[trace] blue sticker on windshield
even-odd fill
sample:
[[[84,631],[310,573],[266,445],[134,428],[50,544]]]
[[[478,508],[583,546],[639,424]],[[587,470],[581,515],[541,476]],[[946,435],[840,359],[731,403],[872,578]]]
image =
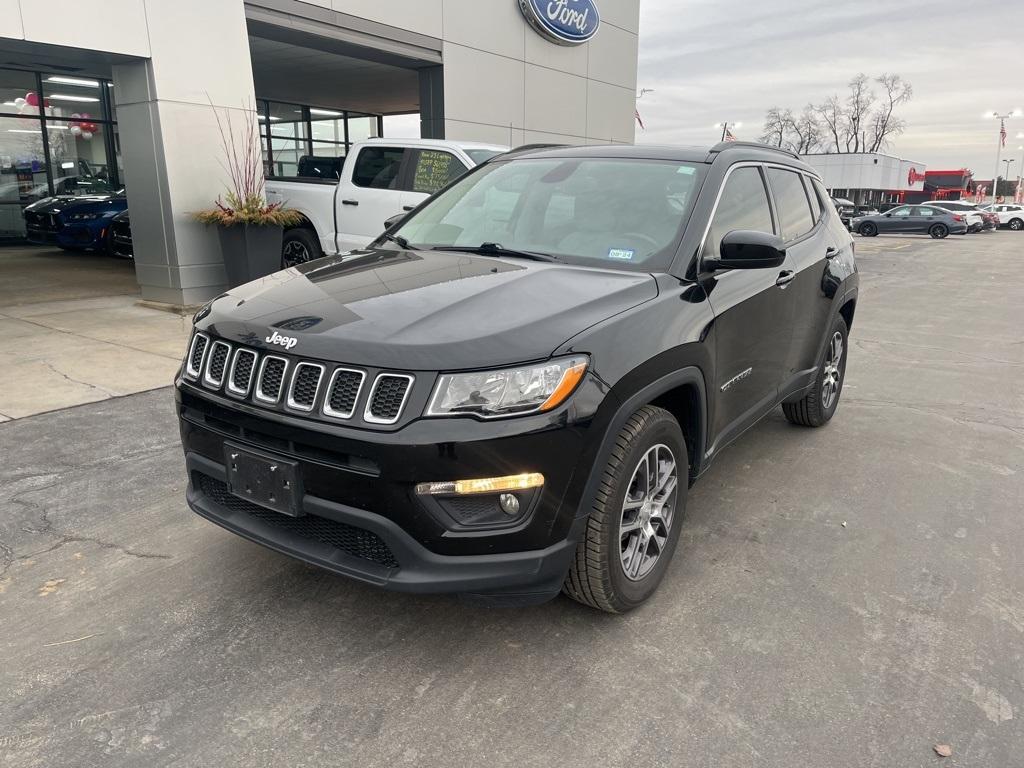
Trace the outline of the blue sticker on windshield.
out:
[[[611,248],[608,252],[608,258],[622,260],[632,260],[635,252],[633,249]]]

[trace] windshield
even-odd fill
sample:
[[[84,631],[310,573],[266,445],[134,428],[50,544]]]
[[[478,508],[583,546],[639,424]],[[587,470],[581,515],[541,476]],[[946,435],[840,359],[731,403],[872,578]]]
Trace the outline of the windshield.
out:
[[[502,153],[498,150],[486,149],[464,149],[465,153],[468,155],[475,165],[479,165],[493,157]]]
[[[522,159],[495,162],[465,177],[430,202],[396,231],[415,248],[424,249],[450,246],[473,247],[492,242],[505,249],[546,254],[570,263],[649,271],[667,268],[674,254],[674,246],[704,175],[703,166],[672,161],[598,158]]]

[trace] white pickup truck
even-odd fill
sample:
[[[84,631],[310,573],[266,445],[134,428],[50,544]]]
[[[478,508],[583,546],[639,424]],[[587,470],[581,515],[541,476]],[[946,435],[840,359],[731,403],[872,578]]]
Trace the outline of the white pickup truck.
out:
[[[386,219],[412,209],[442,187],[475,166],[509,149],[503,146],[467,142],[421,139],[396,139],[376,138],[353,144],[346,158],[306,156],[299,159],[297,177],[293,179],[267,179],[266,184],[267,201],[298,210],[304,219],[300,226],[285,231],[281,266],[287,267],[317,258],[364,247],[384,231]]]

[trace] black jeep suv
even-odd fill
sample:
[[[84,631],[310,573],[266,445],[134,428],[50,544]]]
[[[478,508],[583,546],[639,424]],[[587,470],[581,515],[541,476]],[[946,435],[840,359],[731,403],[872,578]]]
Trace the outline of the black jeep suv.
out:
[[[814,171],[791,154],[764,146],[729,142],[708,149],[645,147],[536,148],[507,154],[481,165],[425,202],[366,249],[309,262],[227,292],[200,310],[176,390],[189,481],[187,503],[200,515],[257,543],[371,584],[411,592],[450,592],[504,602],[538,602],[563,591],[578,601],[615,613],[638,606],[655,591],[677,546],[688,488],[730,442],[780,403],[792,423],[820,427],[834,415],[841,392],[858,285],[852,240]]]

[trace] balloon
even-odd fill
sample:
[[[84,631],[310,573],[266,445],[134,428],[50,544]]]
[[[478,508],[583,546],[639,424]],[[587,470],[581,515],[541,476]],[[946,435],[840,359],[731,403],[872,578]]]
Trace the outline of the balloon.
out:
[[[75,119],[79,119],[83,116],[79,113],[76,112],[71,114],[71,118]]]
[[[39,103],[38,95],[34,92],[27,92],[25,99],[28,104],[34,107],[38,107]]]
[[[75,123],[70,126],[70,133],[74,136],[80,136],[83,132],[81,127]]]
[[[83,139],[87,140],[91,140],[94,134],[90,131],[83,131],[81,135]]]
[[[19,108],[19,110],[25,106],[27,102],[25,98],[19,97],[14,100],[15,106]]]

